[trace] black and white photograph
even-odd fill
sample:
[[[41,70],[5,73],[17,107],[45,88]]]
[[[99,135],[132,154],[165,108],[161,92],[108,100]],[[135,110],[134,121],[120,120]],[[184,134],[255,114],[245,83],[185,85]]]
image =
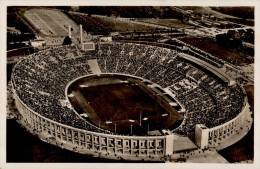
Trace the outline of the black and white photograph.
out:
[[[257,50],[255,43],[259,43],[256,18],[257,3],[238,5],[234,3],[230,5],[191,4],[176,5],[172,2],[168,5],[152,4],[140,5],[108,4],[88,5],[90,4],[54,5],[50,3],[26,5],[6,3],[1,12],[1,29],[5,35],[1,42],[3,66],[2,74],[5,81],[0,93],[7,93],[1,100],[5,109],[3,118],[4,130],[0,145],[4,155],[1,159],[4,163],[0,168],[21,167],[26,164],[27,168],[36,168],[35,164],[39,164],[43,168],[57,168],[49,164],[63,164],[63,168],[98,168],[102,164],[102,168],[108,167],[120,168],[135,165],[139,168],[174,168],[175,166],[189,168],[199,168],[205,164],[209,167],[222,168],[230,167],[237,168],[259,168],[259,163],[256,131],[258,124],[255,93]]]

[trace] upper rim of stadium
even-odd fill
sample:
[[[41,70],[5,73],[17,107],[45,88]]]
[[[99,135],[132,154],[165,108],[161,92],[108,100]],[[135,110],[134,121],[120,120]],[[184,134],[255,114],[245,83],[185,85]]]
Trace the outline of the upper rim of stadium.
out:
[[[196,124],[203,124],[209,127],[214,127],[223,124],[237,116],[244,106],[246,100],[245,93],[238,83],[231,86],[224,84],[205,70],[201,69],[181,58],[175,50],[152,46],[137,44],[109,42],[111,43],[103,43],[93,51],[84,51],[79,49],[77,45],[64,46],[60,47],[51,47],[31,55],[17,63],[13,69],[12,79],[15,91],[21,100],[32,110],[43,116],[63,124],[78,128],[84,129],[97,132],[110,132],[93,126],[81,117],[71,109],[67,107],[63,107],[58,100],[66,100],[65,93],[66,84],[80,76],[94,74],[91,67],[88,63],[88,60],[95,60],[100,69],[101,73],[117,73],[133,75],[147,79],[157,84],[174,95],[179,104],[185,107],[184,119],[182,124],[171,132],[183,134],[194,129]]]

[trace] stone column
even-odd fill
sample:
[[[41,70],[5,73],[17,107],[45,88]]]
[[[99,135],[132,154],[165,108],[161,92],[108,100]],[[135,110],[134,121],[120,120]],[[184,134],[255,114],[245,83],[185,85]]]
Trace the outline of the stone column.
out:
[[[150,146],[149,139],[147,139],[147,156],[149,156],[149,150]]]
[[[117,151],[117,147],[116,138],[114,138],[114,146],[115,154]]]
[[[157,139],[155,139],[155,156],[157,153]]]
[[[139,138],[138,142],[139,150],[139,155],[141,155],[141,140]]]
[[[69,138],[68,129],[66,126],[65,131],[66,142],[69,142]]]
[[[91,135],[91,140],[92,146],[92,150],[94,150],[94,135]]]
[[[109,152],[109,137],[106,137],[107,141],[106,139],[107,152]]]
[[[78,130],[78,145],[81,146],[81,138],[80,140],[81,136],[80,138],[80,132]]]
[[[125,145],[124,147],[125,141],[124,137],[122,140],[122,154],[124,154],[124,149]]]
[[[72,142],[73,146],[75,143],[74,132],[75,131],[71,130]]]
[[[130,153],[132,156],[133,148],[133,139],[130,139]]]
[[[98,138],[99,138],[99,151],[103,150],[102,149],[102,140],[100,134]]]
[[[55,136],[56,140],[58,140],[58,135],[57,137],[58,130],[57,129],[57,125],[54,123]]]

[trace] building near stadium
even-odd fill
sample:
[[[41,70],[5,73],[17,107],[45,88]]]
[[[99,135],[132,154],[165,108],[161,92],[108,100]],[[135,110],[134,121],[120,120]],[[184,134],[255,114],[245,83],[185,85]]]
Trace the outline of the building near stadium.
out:
[[[16,106],[20,114],[19,122],[32,133],[37,135],[40,139],[47,142],[78,153],[89,154],[103,158],[123,160],[146,161],[164,161],[168,159],[177,159],[183,156],[182,152],[205,150],[211,148],[220,150],[233,144],[245,136],[252,124],[251,110],[244,90],[237,82],[220,69],[222,63],[218,60],[209,61],[209,58],[201,59],[175,46],[175,50],[151,45],[117,42],[104,42],[95,45],[94,50],[83,50],[76,45],[57,47],[51,47],[31,55],[17,63],[12,72],[12,87]],[[195,132],[195,140],[193,141],[187,136],[189,132]]]

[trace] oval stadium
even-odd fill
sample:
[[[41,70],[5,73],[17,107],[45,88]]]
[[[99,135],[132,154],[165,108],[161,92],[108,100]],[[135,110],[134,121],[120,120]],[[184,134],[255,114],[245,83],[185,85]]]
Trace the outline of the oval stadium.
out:
[[[220,60],[204,53],[192,53],[188,50],[177,46],[169,49],[161,45],[142,44],[133,42],[93,42],[94,50],[85,50],[77,45],[71,45],[55,47],[50,47],[30,55],[16,64],[12,72],[12,88],[16,106],[20,114],[19,121],[29,131],[44,141],[62,148],[83,154],[87,154],[102,158],[132,161],[175,161],[185,156],[188,151],[196,154],[209,150],[220,150],[233,144],[245,136],[252,124],[251,112],[244,89],[232,78],[220,69],[224,63]],[[189,133],[194,133],[192,137]]]

